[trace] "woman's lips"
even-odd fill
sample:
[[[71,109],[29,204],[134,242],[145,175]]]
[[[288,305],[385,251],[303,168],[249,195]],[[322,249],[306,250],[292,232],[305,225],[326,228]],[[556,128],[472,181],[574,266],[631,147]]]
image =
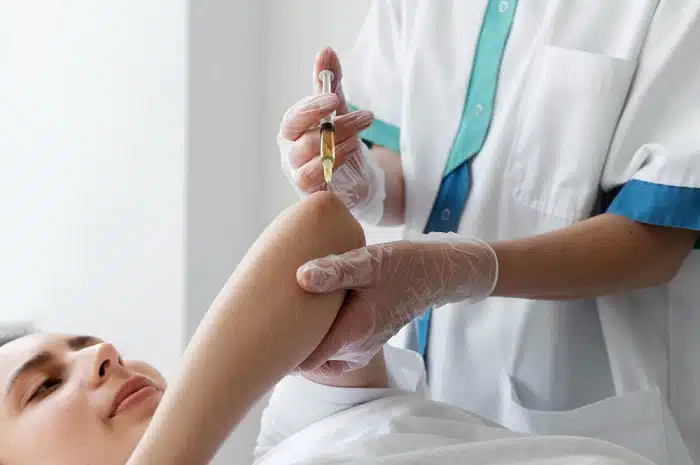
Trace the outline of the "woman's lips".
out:
[[[153,386],[147,386],[139,390],[128,396],[125,400],[121,402],[113,414],[116,415],[123,411],[135,406],[146,400],[159,391]]]
[[[135,407],[155,394],[159,392],[155,385],[148,379],[141,376],[137,376],[124,383],[117,393],[113,400],[110,418],[125,410]]]

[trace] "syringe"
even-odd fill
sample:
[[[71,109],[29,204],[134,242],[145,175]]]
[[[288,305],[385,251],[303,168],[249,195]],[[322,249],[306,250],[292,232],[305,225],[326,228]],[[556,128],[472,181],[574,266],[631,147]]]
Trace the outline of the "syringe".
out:
[[[333,168],[335,161],[335,143],[334,138],[335,130],[334,125],[335,111],[321,120],[320,133],[320,153],[325,182],[329,185],[331,181]],[[329,70],[322,70],[318,76],[322,83],[322,94],[327,94],[331,93],[331,83],[334,78],[334,74]]]

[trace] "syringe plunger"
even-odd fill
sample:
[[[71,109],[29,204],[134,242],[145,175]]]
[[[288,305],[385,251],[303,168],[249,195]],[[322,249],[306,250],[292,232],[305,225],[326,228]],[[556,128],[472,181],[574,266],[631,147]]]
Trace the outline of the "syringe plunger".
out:
[[[322,83],[322,93],[324,94],[331,93],[332,89],[331,85],[334,78],[334,73],[329,70],[322,70],[319,74],[319,79]]]

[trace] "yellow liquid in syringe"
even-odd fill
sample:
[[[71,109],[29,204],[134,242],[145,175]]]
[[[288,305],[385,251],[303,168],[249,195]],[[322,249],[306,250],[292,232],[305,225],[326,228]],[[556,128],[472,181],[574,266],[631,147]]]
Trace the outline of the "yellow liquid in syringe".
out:
[[[334,127],[332,123],[324,122],[321,126],[320,136],[321,156],[321,160],[323,167],[324,179],[326,183],[330,185],[335,157]]]

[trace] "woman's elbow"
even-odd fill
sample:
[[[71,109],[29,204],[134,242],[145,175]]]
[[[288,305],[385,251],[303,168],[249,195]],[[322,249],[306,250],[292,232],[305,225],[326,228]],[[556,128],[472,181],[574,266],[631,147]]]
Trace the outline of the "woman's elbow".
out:
[[[326,243],[326,248],[338,254],[367,245],[363,228],[341,201],[335,194],[325,191],[319,191],[302,200],[296,207],[296,213],[301,221],[306,225],[306,229],[320,242]]]

